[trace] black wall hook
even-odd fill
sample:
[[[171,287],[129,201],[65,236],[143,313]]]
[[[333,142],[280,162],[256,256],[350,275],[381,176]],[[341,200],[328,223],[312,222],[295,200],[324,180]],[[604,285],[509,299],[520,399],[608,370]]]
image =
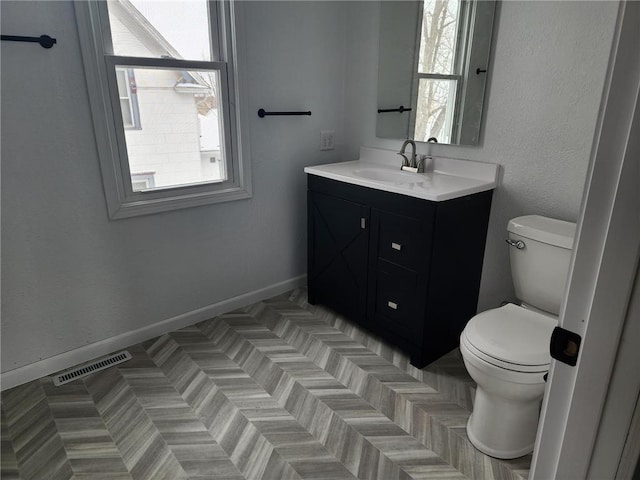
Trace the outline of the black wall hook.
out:
[[[47,35],[42,35],[38,37],[27,36],[5,35],[1,35],[0,40],[7,41],[28,42],[39,43],[43,48],[48,49],[52,48],[55,43],[56,45],[57,40]]]

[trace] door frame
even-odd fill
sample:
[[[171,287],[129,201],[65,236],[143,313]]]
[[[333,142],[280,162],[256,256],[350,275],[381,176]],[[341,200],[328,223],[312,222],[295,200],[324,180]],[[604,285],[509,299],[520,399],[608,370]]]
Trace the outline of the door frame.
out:
[[[530,476],[531,480],[568,479],[588,479],[591,472],[601,471],[602,464],[591,464],[599,433],[607,426],[602,424],[605,402],[613,373],[640,253],[640,134],[640,119],[638,99],[640,88],[640,55],[637,47],[640,43],[640,1],[620,2],[614,38],[577,230],[566,293],[560,317],[560,325],[582,336],[583,341],[576,368],[552,360],[546,394],[543,403]],[[636,369],[628,369],[629,381],[638,375]],[[617,466],[606,478],[616,478]],[[618,456],[618,463],[622,455],[621,451],[609,453]]]

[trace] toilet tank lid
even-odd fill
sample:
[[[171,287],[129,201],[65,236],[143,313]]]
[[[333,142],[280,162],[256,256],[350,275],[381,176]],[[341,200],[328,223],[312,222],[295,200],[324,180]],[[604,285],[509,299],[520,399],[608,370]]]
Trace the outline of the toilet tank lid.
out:
[[[508,222],[507,230],[512,233],[544,243],[567,249],[572,248],[576,227],[575,223],[560,220],[537,215],[528,215],[514,218]]]

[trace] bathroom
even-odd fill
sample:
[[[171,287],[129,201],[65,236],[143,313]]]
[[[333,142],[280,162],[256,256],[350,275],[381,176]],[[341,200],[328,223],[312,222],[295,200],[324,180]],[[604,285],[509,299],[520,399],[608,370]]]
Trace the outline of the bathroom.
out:
[[[73,2],[2,2],[2,34],[53,36],[59,42],[51,49],[2,41],[2,381],[7,386],[7,372],[17,371],[27,382],[99,356],[306,285],[306,166],[356,159],[362,145],[398,150],[402,142],[375,137],[379,4],[374,2],[243,2],[244,68],[245,149],[250,158],[252,198],[112,221],[108,216]],[[473,147],[433,146],[432,155],[500,164],[502,173],[492,203],[477,311],[488,310],[514,298],[504,234],[508,219],[533,212],[573,222],[578,220],[618,15],[618,2],[507,2],[498,4],[480,145]],[[261,119],[254,113],[260,108],[275,110],[312,110],[311,117]],[[320,151],[320,131],[334,130],[335,149]]]

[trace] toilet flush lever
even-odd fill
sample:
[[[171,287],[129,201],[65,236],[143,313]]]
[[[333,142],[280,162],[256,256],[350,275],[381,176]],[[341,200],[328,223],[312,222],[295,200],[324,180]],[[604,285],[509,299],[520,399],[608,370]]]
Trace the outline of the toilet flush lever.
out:
[[[506,239],[506,242],[511,246],[513,246],[520,250],[525,248],[525,243],[521,240],[516,241],[511,239]]]

